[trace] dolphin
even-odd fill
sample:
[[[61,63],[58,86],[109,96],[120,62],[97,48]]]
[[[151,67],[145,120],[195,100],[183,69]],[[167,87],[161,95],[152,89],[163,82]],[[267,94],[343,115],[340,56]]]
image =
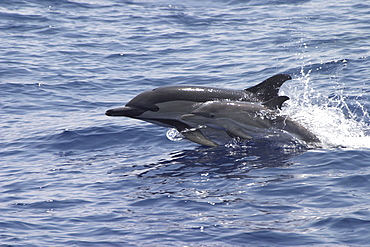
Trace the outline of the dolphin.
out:
[[[230,137],[250,140],[262,135],[268,135],[289,136],[306,142],[307,143],[317,143],[321,141],[312,133],[296,122],[285,116],[279,116],[277,111],[273,109],[281,108],[281,104],[290,98],[284,96],[279,96],[264,104],[252,102],[243,102],[221,101],[206,102],[188,114],[181,115],[181,119],[185,121],[189,121],[201,126],[225,131]]]
[[[149,122],[166,127],[173,127],[183,134],[185,138],[197,143],[207,146],[218,146],[218,144],[204,136],[199,129],[193,129],[198,125],[180,118],[182,115],[190,113],[205,102],[212,101],[236,101],[259,102],[267,102],[278,96],[279,89],[285,81],[292,79],[290,75],[284,74],[277,74],[252,87],[242,90],[222,89],[213,87],[191,86],[169,86],[161,87],[141,93],[128,102],[124,107],[116,108],[107,110],[105,114],[108,116],[123,116],[137,119]]]

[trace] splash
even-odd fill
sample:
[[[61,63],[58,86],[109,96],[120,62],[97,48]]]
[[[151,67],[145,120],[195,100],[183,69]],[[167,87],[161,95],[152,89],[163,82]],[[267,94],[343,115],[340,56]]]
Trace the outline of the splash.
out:
[[[282,114],[290,116],[294,120],[298,122],[308,129],[318,137],[322,143],[322,148],[331,148],[340,147],[357,149],[360,148],[370,148],[370,127],[363,117],[362,118],[355,114],[354,109],[346,102],[346,98],[341,89],[335,89],[337,95],[333,97],[327,97],[312,88],[310,72],[304,73],[302,69],[302,77],[297,79],[299,86],[285,86],[289,88],[286,93],[282,88],[282,95],[288,95],[291,100],[287,101],[287,107],[283,107]],[[369,115],[365,108],[360,102],[355,103],[362,109],[362,116]]]
[[[177,142],[175,141],[180,141],[184,139],[184,136],[174,128],[170,128],[166,133],[166,137],[170,140],[173,141]]]
[[[290,70],[286,72],[295,78],[284,85],[280,90],[280,95],[288,95],[290,99],[282,109],[281,114],[289,117],[296,121],[316,135],[320,139],[322,148],[370,149],[370,111],[362,98],[363,95],[357,93],[358,89],[345,93],[346,85],[340,81],[343,69],[347,66],[347,60],[339,60],[327,63],[313,64]],[[167,133],[167,138],[173,141],[182,141],[184,138],[176,129],[170,129]],[[230,146],[234,145],[234,141],[226,144]]]

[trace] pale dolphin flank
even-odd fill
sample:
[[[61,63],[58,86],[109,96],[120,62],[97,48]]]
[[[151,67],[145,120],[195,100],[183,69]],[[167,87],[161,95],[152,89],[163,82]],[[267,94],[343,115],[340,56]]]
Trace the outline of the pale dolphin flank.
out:
[[[195,86],[173,86],[161,87],[141,93],[128,102],[124,107],[107,110],[105,114],[109,116],[123,116],[138,119],[156,124],[161,126],[170,127],[174,127],[188,139],[197,143],[208,146],[217,146],[218,144],[207,138],[198,130],[188,131],[195,127],[194,123],[183,120],[181,116],[192,112],[198,105],[208,101],[230,101],[266,102],[278,96],[278,92],[282,84],[286,81],[291,79],[290,75],[282,74],[278,74],[267,79],[258,85],[242,90],[220,89],[219,88]]]
[[[272,135],[289,135],[307,143],[315,142],[319,142],[318,138],[312,133],[299,124],[288,118],[283,116],[279,116],[275,110],[270,110],[273,108],[280,108],[282,103],[289,98],[285,96],[280,96],[273,99],[269,102],[268,106],[256,103],[246,102],[207,102],[193,111],[189,114],[184,114],[181,118],[182,120],[192,122],[198,125],[225,131],[230,137],[237,137],[249,140],[261,134]]]

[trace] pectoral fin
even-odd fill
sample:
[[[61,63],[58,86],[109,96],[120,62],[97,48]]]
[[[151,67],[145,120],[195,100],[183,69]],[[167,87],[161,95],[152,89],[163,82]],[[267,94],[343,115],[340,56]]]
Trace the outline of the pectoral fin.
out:
[[[193,131],[183,131],[181,132],[184,137],[189,140],[196,143],[206,146],[214,147],[219,146],[218,144],[207,138],[202,134],[200,130],[195,130]]]

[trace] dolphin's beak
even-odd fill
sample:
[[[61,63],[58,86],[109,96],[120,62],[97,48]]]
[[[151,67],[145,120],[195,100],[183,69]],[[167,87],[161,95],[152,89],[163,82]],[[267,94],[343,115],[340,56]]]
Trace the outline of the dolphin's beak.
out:
[[[124,107],[116,108],[107,110],[105,113],[105,115],[110,116],[120,116],[133,117],[138,116],[145,112],[146,110],[141,109],[133,107],[126,106]]]
[[[193,114],[185,114],[181,116],[181,119],[184,120],[188,120],[193,118],[197,115]]]

